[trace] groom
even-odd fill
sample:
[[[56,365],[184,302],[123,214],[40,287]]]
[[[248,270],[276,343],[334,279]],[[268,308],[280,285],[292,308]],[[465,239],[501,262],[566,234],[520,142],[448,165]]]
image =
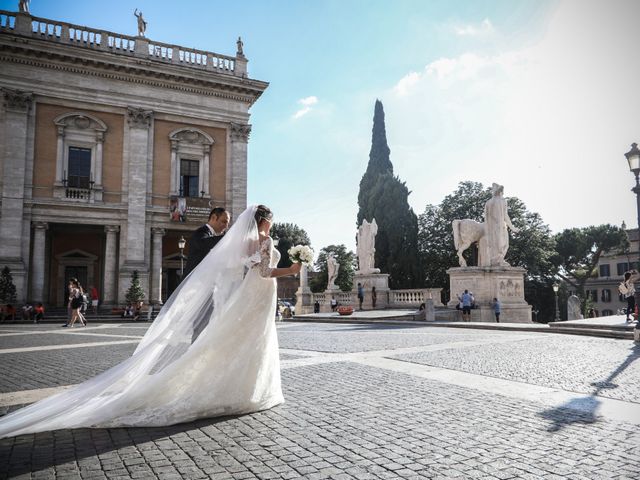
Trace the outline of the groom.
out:
[[[184,278],[203,260],[210,251],[223,237],[229,225],[230,219],[230,213],[223,207],[216,207],[211,210],[208,221],[193,233],[188,241],[188,257],[186,266],[184,270]]]

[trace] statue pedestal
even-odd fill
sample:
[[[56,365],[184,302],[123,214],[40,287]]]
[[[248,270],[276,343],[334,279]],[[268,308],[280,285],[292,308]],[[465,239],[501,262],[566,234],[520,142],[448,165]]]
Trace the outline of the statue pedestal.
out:
[[[372,287],[375,287],[377,300],[376,302],[375,309],[382,309],[387,308],[389,299],[389,288],[388,284],[389,274],[373,273],[364,274],[356,272],[353,282],[353,291],[356,297],[356,301],[357,303],[357,284],[359,283],[363,286],[364,292],[363,309],[373,309],[372,296]],[[358,304],[356,303],[356,309]]]
[[[308,277],[307,266],[303,265],[299,275],[300,275],[300,285],[295,294],[296,296],[296,300],[295,311],[297,315],[313,313],[313,294],[308,285]]]
[[[532,323],[531,306],[527,304],[524,298],[524,276],[526,269],[519,267],[453,267],[446,271],[450,278],[450,285],[451,299],[448,304],[448,308],[455,308],[459,301],[457,296],[462,294],[466,289],[473,293],[477,309],[472,310],[471,320],[479,322],[495,322],[494,310],[491,305],[493,298],[497,298],[501,304],[500,323]]]

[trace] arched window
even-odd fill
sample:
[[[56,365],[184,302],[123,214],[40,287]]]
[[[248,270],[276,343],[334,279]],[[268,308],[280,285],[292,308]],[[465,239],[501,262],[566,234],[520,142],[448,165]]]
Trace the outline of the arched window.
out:
[[[168,135],[171,143],[171,177],[170,194],[175,196],[188,197],[201,196],[205,198],[210,198],[209,179],[209,172],[211,160],[211,152],[214,141],[211,136],[196,128],[183,128],[172,132]]]
[[[81,190],[93,189],[93,200],[102,201],[102,162],[104,137],[107,127],[103,121],[89,114],[77,112],[70,112],[59,116],[53,120],[57,130],[56,176],[54,194],[57,197],[63,198],[68,197],[66,189],[71,188]]]

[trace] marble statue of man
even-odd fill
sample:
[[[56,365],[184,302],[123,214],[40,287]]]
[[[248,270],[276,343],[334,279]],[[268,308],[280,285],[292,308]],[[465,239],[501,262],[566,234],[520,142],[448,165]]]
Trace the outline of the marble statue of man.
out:
[[[30,13],[29,10],[29,0],[20,0],[19,3],[19,12],[22,13]]]
[[[145,35],[147,24],[143,17],[142,12],[138,13],[137,8],[136,8],[134,12],[134,16],[136,16],[138,25],[138,36],[142,37],[146,36]]]
[[[581,305],[579,297],[575,295],[571,295],[567,301],[567,320],[577,320],[582,318],[581,309]]]
[[[335,284],[338,274],[340,265],[335,258],[333,254],[330,253],[327,257],[328,280],[328,284],[327,289],[329,290],[333,290],[337,288]]]
[[[518,231],[511,222],[507,210],[507,203],[503,196],[504,190],[503,186],[493,183],[492,188],[492,198],[486,202],[484,210],[484,226],[485,230],[487,259],[490,266],[510,266],[505,260],[506,253],[509,247],[509,236],[507,227],[517,234]]]
[[[240,36],[239,35],[237,42],[236,41],[237,47],[237,49],[236,56],[241,57],[245,56],[244,55],[243,50],[243,42]]]
[[[359,265],[359,272],[364,274],[371,273],[378,273],[379,269],[374,268],[375,258],[375,239],[378,229],[375,217],[370,224],[366,218],[358,229],[357,240],[357,253]]]

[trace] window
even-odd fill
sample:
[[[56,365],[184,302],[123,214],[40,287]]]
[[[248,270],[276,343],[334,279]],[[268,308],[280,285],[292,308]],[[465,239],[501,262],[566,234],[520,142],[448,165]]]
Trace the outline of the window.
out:
[[[617,275],[620,276],[624,275],[624,274],[627,270],[627,263],[617,263]]]
[[[606,309],[602,311],[602,316],[609,316],[613,315],[613,311],[608,309]]]
[[[611,302],[611,290],[609,289],[603,289],[601,293],[601,298],[602,302]]]
[[[187,197],[198,197],[199,195],[198,189],[199,183],[199,161],[195,160],[186,160],[182,159],[180,163],[180,196]]]
[[[596,290],[587,290],[586,293],[587,293],[587,297],[591,299],[594,303],[597,303],[598,301],[598,291]]]
[[[608,264],[604,264],[599,266],[599,276],[602,277],[609,277],[610,275],[610,265]]]
[[[75,147],[69,147],[68,156],[68,165],[69,169],[67,183],[69,187],[89,189],[89,185],[91,170],[91,149]]]

